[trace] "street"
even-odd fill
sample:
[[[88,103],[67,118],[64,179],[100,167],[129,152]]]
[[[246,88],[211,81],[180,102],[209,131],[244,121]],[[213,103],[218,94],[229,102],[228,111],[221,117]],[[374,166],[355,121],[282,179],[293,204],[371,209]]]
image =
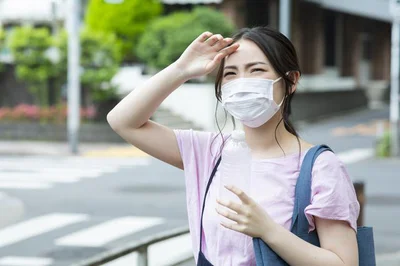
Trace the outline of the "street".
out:
[[[0,190],[23,201],[25,206],[25,213],[21,220],[8,227],[0,229],[0,265],[68,265],[136,239],[169,229],[187,225],[183,172],[152,158],[143,156],[119,158],[115,157],[85,157],[9,156],[1,155],[0,160]],[[313,143],[324,143],[329,145],[347,165],[353,181],[364,181],[366,185],[367,204],[365,208],[365,225],[374,227],[376,249],[378,261],[400,259],[400,231],[397,224],[400,219],[400,179],[398,175],[400,168],[399,159],[378,160],[372,157],[375,138],[373,127],[376,121],[388,118],[388,111],[363,111],[311,124],[301,124],[300,136]],[[151,265],[162,265],[160,259],[150,259]],[[378,263],[378,265],[400,265],[396,264]],[[22,263],[25,258],[29,263]]]
[[[186,212],[184,197],[183,176],[180,171],[149,158],[117,159],[79,158],[78,162],[75,158],[23,157],[3,158],[1,160],[1,186],[11,195],[21,199],[25,204],[26,212],[22,222],[13,227],[6,228],[0,231],[0,265],[11,265],[4,262],[1,257],[31,257],[50,259],[53,265],[68,265],[137,238],[181,226],[186,224]],[[24,182],[16,181],[12,182],[6,181],[7,176],[14,177],[25,177]]]

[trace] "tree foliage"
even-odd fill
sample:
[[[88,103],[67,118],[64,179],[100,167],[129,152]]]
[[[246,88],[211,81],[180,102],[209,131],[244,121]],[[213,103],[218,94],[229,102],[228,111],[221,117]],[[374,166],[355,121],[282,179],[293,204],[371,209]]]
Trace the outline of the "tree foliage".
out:
[[[5,33],[2,27],[0,25],[0,55],[6,47],[5,42]],[[2,62],[0,60],[0,73],[4,70],[4,66]]]
[[[124,0],[123,2],[116,4],[110,4],[103,0],[90,0],[85,19],[86,24],[88,28],[95,31],[106,32],[115,34],[122,44],[124,59],[131,59],[133,55],[133,49],[134,45],[137,41],[139,36],[144,32],[145,28],[149,21],[161,14],[162,10],[162,4],[157,0]]]
[[[81,49],[81,57],[80,61],[82,73],[81,74],[81,85],[89,91],[92,99],[96,101],[101,101],[116,97],[116,88],[111,85],[111,78],[117,73],[121,60],[121,45],[114,34],[102,32],[96,32],[86,28],[80,33]],[[67,57],[68,53],[67,40],[67,33],[63,30],[59,35],[56,42],[60,52],[60,61],[57,65],[58,71],[60,74],[60,78],[66,81],[67,73]]]
[[[156,19],[151,23],[140,39],[136,50],[137,56],[151,67],[160,68],[164,68],[179,58],[179,57],[185,49],[197,36],[203,32],[208,31],[221,34],[224,36],[230,36],[234,30],[233,24],[219,11],[205,7],[197,7],[192,11],[180,12],[176,12],[164,17]]]
[[[48,105],[48,79],[56,74],[54,70],[53,65],[48,56],[47,53],[52,44],[52,39],[49,30],[46,28],[34,28],[30,26],[16,27],[10,36],[9,45],[14,60],[16,71],[16,75],[18,79],[26,83],[31,93],[35,96],[37,103],[44,106]]]

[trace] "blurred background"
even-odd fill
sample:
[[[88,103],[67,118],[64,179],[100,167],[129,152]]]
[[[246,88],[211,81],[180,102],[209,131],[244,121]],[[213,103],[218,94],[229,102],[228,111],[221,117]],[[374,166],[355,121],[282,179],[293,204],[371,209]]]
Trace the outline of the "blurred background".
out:
[[[345,164],[354,182],[362,209],[359,223],[374,227],[378,265],[400,265],[400,230],[397,225],[400,218],[400,160],[398,156],[398,133],[392,129],[398,122],[398,98],[390,104],[393,77],[400,74],[390,66],[400,58],[392,44],[393,8],[388,0],[120,0],[0,0],[0,210],[0,265],[15,266],[78,265],[99,265],[115,257],[108,265],[194,265],[190,239],[188,235],[183,172],[169,166],[128,145],[112,131],[106,122],[106,114],[127,94],[160,70],[175,61],[189,44],[204,30],[230,37],[239,28],[266,25],[280,30],[291,39],[297,50],[302,74],[293,103],[292,119],[303,137],[310,142],[329,144]],[[215,99],[212,75],[189,81],[165,100],[151,119],[172,128],[214,131],[221,127],[226,131],[233,130],[233,125]],[[74,19],[78,22],[80,55],[69,50],[69,41],[73,33],[67,25]],[[71,108],[78,108],[77,149],[69,141]],[[68,70],[68,60],[79,55],[79,63]],[[72,71],[79,77],[78,84],[67,84]],[[69,100],[70,90],[80,90],[80,96]]]

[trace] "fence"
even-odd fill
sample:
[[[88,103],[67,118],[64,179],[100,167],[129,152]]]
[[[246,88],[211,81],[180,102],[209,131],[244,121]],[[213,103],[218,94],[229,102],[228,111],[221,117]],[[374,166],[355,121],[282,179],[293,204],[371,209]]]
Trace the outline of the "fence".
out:
[[[114,250],[108,251],[87,260],[85,260],[73,265],[74,266],[98,266],[117,259],[134,252],[138,252],[138,266],[148,266],[148,247],[153,244],[176,237],[189,233],[188,227],[183,227],[175,229],[148,237],[148,238],[131,243],[123,247]],[[357,221],[357,225],[361,227],[364,223],[363,216],[364,218],[364,208],[365,200],[364,187],[365,189],[364,183],[360,182],[353,183],[356,192],[357,198],[360,204],[360,214]],[[192,258],[191,254],[190,256],[184,258],[183,257],[181,261],[177,261],[176,264],[180,263],[184,261]]]

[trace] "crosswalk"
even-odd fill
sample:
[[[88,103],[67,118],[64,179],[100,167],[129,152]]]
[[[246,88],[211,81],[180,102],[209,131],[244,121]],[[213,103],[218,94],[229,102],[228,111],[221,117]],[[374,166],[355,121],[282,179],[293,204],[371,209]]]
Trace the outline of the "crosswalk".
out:
[[[122,168],[141,166],[145,166],[150,164],[150,158],[95,158],[73,157],[54,158],[28,157],[16,158],[0,158],[0,190],[41,190],[51,188],[58,184],[66,184],[75,183],[87,179],[99,177],[104,174],[115,172]]]
[[[102,219],[85,214],[79,213],[50,213],[44,215],[28,219],[2,229],[0,229],[0,266],[41,266],[70,265],[71,261],[78,262],[80,258],[70,258],[69,263],[54,257],[48,255],[50,250],[54,250],[58,248],[76,248],[81,251],[85,249],[93,249],[106,250],[116,246],[120,246],[122,240],[130,237],[134,240],[135,235],[145,230],[162,231],[166,229],[166,220],[159,217],[145,217],[135,216],[113,217]],[[188,234],[175,239],[169,240],[163,243],[156,244],[149,249],[150,257],[152,261],[151,265],[167,265],[166,262],[179,256],[182,256],[182,252],[191,253],[191,242]],[[136,265],[137,254],[133,254],[109,265],[128,265],[132,266]],[[28,250],[24,248],[24,244],[29,241],[37,243]],[[160,254],[164,254],[164,258],[160,258]],[[47,241],[50,235],[51,241]],[[124,260],[126,264],[121,264]]]

